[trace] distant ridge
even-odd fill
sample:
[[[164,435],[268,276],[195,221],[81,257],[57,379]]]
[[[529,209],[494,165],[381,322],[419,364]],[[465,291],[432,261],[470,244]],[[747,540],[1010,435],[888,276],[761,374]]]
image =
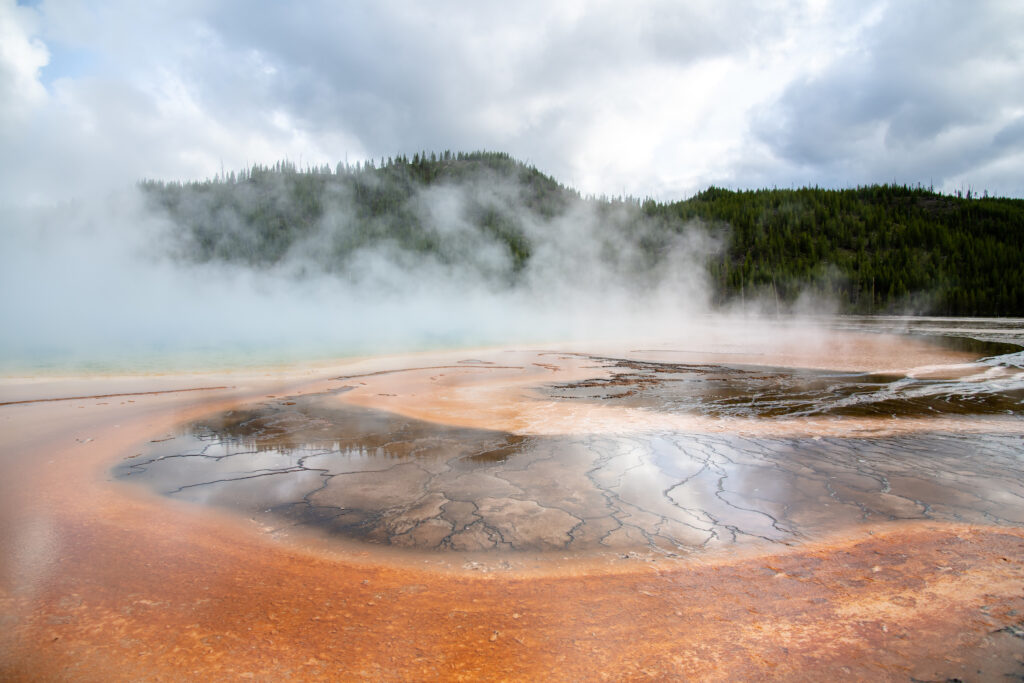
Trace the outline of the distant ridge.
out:
[[[575,237],[557,243],[616,262],[615,272],[641,283],[659,274],[680,236],[701,229],[720,241],[720,248],[704,258],[714,304],[757,303],[787,309],[805,295],[829,298],[844,312],[867,313],[901,312],[952,315],[1024,316],[1024,199],[946,196],[920,187],[877,185],[841,190],[811,188],[733,191],[712,187],[687,200],[666,203],[632,198],[584,197],[533,167],[500,152],[420,153],[360,164],[299,168],[288,162],[253,167],[210,180],[189,182],[141,181],[140,186],[151,206],[173,222],[175,256],[188,261],[236,263],[259,269],[287,266],[295,271],[350,276],[369,253],[383,252],[396,263],[432,263],[454,271],[464,269],[492,287],[518,287],[526,276],[539,246],[572,229]]]

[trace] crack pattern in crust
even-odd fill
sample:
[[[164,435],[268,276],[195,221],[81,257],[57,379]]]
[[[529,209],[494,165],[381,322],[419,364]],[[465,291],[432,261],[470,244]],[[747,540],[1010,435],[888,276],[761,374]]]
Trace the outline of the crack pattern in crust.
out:
[[[273,400],[251,410],[224,413],[193,425],[177,438],[151,444],[151,450],[116,467],[116,476],[144,482],[167,496],[242,510],[281,530],[293,525],[313,525],[331,533],[369,542],[426,550],[470,551],[651,552],[671,556],[742,543],[788,544],[878,521],[924,519],[1000,525],[1024,525],[1024,480],[1021,476],[1023,441],[1018,434],[921,433],[871,438],[764,437],[660,431],[576,436],[528,436],[436,424],[336,402],[330,394]]]

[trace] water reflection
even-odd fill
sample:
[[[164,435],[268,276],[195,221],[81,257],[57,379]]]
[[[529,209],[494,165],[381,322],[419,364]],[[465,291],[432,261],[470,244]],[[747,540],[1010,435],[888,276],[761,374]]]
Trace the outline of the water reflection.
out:
[[[301,524],[362,541],[433,550],[520,550],[573,552],[642,551],[673,555],[740,543],[789,543],[866,523],[898,519],[935,519],[988,524],[1024,525],[1024,439],[1018,434],[917,433],[881,438],[765,438],[658,431],[614,435],[530,436],[445,426],[339,403],[333,396],[323,395],[272,401],[251,410],[214,416],[118,467],[116,475],[144,483],[171,497],[241,510],[278,527]],[[687,381],[651,383],[632,381],[630,400],[658,399],[660,410],[698,392],[672,391]],[[793,394],[761,392],[763,405],[785,401],[811,406],[804,378],[771,385],[795,387]],[[735,389],[730,396],[702,396],[703,401],[740,405]],[[752,386],[778,374],[753,372]]]
[[[542,399],[569,408],[578,403],[598,403],[650,412],[760,421],[815,417],[884,421],[894,417],[926,418],[934,429],[880,437],[756,437],[725,433],[691,433],[624,422],[622,430],[569,436],[539,436],[446,425],[348,404],[333,393],[276,399],[251,408],[211,416],[117,467],[116,474],[177,498],[241,510],[278,528],[302,524],[361,541],[441,551],[532,550],[588,553],[642,551],[674,555],[741,543],[789,543],[884,520],[931,519],[1002,525],[1024,525],[1024,437],[1012,429],[990,434],[958,435],[953,417],[985,416],[1018,424],[1024,404],[1024,320],[971,320],[844,317],[828,324],[853,331],[899,331],[972,348],[982,359],[895,373],[862,373],[714,363],[680,363],[637,359],[654,352],[640,351],[622,357],[540,352],[520,365],[557,371],[557,363],[573,362],[593,377],[540,386]],[[471,382],[465,374],[429,376],[430,381]]]

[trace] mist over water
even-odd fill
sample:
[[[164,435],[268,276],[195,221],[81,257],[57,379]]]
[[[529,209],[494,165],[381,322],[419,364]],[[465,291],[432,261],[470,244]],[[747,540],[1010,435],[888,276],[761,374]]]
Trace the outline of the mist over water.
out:
[[[5,372],[79,370],[153,369],[258,364],[430,348],[653,334],[683,328],[692,317],[708,310],[704,261],[717,244],[700,228],[677,237],[658,266],[644,269],[633,244],[604,229],[602,221],[583,204],[541,223],[523,224],[533,246],[532,257],[512,284],[508,279],[515,266],[503,244],[471,230],[462,217],[465,203],[508,190],[478,186],[429,188],[411,200],[439,234],[445,251],[439,255],[410,253],[387,240],[356,250],[338,273],[328,257],[330,243],[348,225],[342,203],[325,215],[317,232],[299,242],[277,263],[260,267],[223,260],[204,262],[182,256],[189,246],[182,230],[132,188],[106,197],[43,207],[2,207],[0,241],[0,316],[6,323],[0,346]]]
[[[809,290],[788,304],[766,290],[748,289],[730,304],[711,304],[720,294],[709,280],[709,264],[723,253],[728,228],[649,215],[636,201],[585,199],[536,171],[498,154],[480,154],[420,167],[403,162],[379,169],[295,172],[294,168],[259,169],[226,181],[186,184],[146,183],[108,195],[47,206],[0,206],[0,317],[5,323],[0,345],[3,373],[153,371],[284,364],[357,355],[446,348],[566,341],[691,338],[709,327],[755,339],[773,339],[794,320],[804,327],[905,333],[936,338],[982,355],[995,356],[1019,350],[1021,321],[962,323],[955,319],[832,317],[839,304]]]

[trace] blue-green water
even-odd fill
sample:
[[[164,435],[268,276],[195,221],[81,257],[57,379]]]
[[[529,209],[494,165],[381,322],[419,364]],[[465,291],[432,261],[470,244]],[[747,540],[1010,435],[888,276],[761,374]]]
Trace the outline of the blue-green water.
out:
[[[466,334],[466,325],[459,325],[459,333],[439,331],[452,328],[442,322],[437,333],[425,334],[421,331],[404,339],[400,334],[392,334],[383,339],[369,330],[362,341],[355,325],[352,333],[323,339],[314,332],[306,340],[298,333],[245,342],[207,343],[180,338],[165,342],[111,341],[101,344],[90,342],[77,343],[73,338],[56,339],[48,345],[19,346],[0,337],[0,377],[107,374],[136,374],[294,366],[350,357],[524,343],[542,343],[554,341],[542,333],[532,334],[525,328],[509,338],[482,330],[477,334]],[[825,316],[801,319],[803,323],[840,331],[905,334],[926,338],[937,344],[983,356],[999,356],[1002,364],[1024,365],[1024,358],[1019,357],[1024,345],[1024,319],[992,318],[949,318],[906,316]],[[769,331],[776,325],[793,323],[787,319],[758,318],[744,319],[703,316],[691,322],[693,326],[726,325],[741,331],[750,328]],[[685,330],[686,325],[678,324],[676,328]]]

